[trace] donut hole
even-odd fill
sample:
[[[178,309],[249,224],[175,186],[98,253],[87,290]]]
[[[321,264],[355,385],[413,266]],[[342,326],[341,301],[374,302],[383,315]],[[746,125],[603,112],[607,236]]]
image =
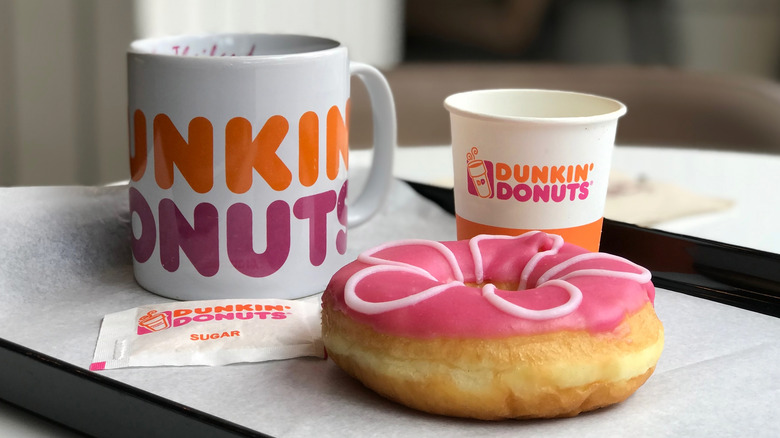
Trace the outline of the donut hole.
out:
[[[471,282],[464,283],[468,286],[479,289],[482,289],[485,285],[490,284],[496,287],[496,289],[508,291],[515,291],[519,290],[519,281],[485,281],[481,283]]]

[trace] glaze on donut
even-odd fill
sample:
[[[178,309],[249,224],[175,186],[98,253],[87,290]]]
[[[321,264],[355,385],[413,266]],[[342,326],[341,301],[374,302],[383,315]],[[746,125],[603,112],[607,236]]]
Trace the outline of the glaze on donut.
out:
[[[663,347],[663,329],[653,310],[654,292],[649,271],[625,259],[605,253],[592,253],[564,242],[559,236],[534,231],[518,236],[478,236],[468,241],[442,242],[410,240],[385,244],[365,252],[334,275],[323,296],[323,337],[329,356],[342,368],[379,394],[411,407],[436,414],[487,419],[570,416],[625,400],[651,375]]]

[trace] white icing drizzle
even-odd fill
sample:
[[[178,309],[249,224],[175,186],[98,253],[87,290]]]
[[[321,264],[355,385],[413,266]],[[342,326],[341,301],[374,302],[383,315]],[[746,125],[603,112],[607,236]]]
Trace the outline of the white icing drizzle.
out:
[[[521,273],[521,275],[517,290],[523,290],[527,289],[527,285],[528,279],[540,260],[548,255],[556,255],[565,242],[561,236],[551,234],[547,235],[553,239],[553,244],[551,249],[536,253],[528,262]]]
[[[374,257],[375,254],[384,250],[401,246],[414,245],[428,246],[433,248],[443,255],[449,264],[454,278],[458,281],[463,282],[464,276],[455,256],[447,247],[440,242],[420,239],[408,239],[394,242],[389,242],[368,250],[362,253],[358,256],[357,260],[366,264],[374,265],[381,264],[412,268],[419,271],[422,275],[435,280],[432,275],[420,267],[406,263]]]
[[[482,289],[483,297],[500,310],[516,317],[534,320],[544,320],[551,319],[567,315],[578,308],[582,300],[582,293],[580,289],[570,283],[557,279],[545,283],[544,286],[557,286],[562,288],[568,292],[570,297],[568,301],[562,305],[547,309],[539,310],[530,309],[517,305],[506,300],[495,294],[496,287],[492,284],[486,284]]]
[[[606,253],[584,253],[571,258],[560,263],[552,267],[542,274],[537,281],[538,284],[542,284],[548,281],[548,279],[569,267],[579,262],[600,259],[615,260],[613,261],[622,262],[639,270],[638,273],[600,269],[580,269],[567,274],[559,278],[561,280],[579,276],[589,275],[598,276],[608,276],[633,280],[640,283],[645,283],[651,280],[651,273],[645,268],[635,264],[624,258],[614,255]]]
[[[484,234],[478,235],[469,240],[469,248],[474,262],[475,278],[476,276],[475,283],[483,283],[484,279],[483,259],[479,247],[479,243],[483,240],[487,239],[494,240],[511,240],[518,239],[522,237],[528,237],[540,232],[538,231],[530,231],[518,236],[498,235],[486,235]]]
[[[344,293],[347,306],[361,313],[372,315],[411,306],[433,297],[453,287],[465,286],[463,273],[453,252],[440,242],[424,240],[403,240],[384,244],[360,254],[357,261],[370,265],[357,272],[346,281]],[[569,298],[566,303],[547,309],[533,310],[513,303],[495,294],[496,288],[493,284],[485,284],[482,288],[482,296],[489,303],[503,312],[516,317],[534,320],[545,320],[566,316],[578,308],[583,298],[581,290],[565,279],[587,275],[617,277],[644,283],[651,280],[651,273],[646,269],[618,256],[602,253],[588,253],[575,256],[550,268],[539,277],[536,287],[551,286],[560,287],[568,292]],[[417,266],[402,262],[374,257],[381,250],[408,245],[422,245],[434,248],[447,260],[455,280],[437,285],[419,292],[394,300],[382,302],[368,302],[359,297],[356,292],[357,285],[370,275],[385,272],[402,272],[420,275],[433,281],[438,281],[432,274]],[[576,270],[556,279],[549,279],[577,262],[604,258],[623,262],[638,269],[638,273],[600,269],[588,269]],[[479,235],[469,240],[469,248],[473,258],[477,283],[484,282],[484,268],[479,243],[487,239],[518,239],[530,236],[540,231],[532,231],[519,236],[499,236]],[[559,235],[548,235],[553,241],[552,248],[537,253],[531,258],[522,271],[518,290],[524,290],[531,274],[541,260],[548,255],[556,255],[565,242]]]
[[[462,281],[454,281],[447,283],[438,285],[420,292],[400,298],[395,300],[382,302],[372,302],[366,301],[356,295],[356,285],[366,277],[373,274],[383,272],[397,272],[402,271],[416,273],[416,271],[403,266],[376,265],[364,269],[358,272],[349,279],[345,286],[345,302],[351,308],[359,312],[370,315],[382,313],[397,309],[414,305],[430,298],[452,287],[464,285]]]

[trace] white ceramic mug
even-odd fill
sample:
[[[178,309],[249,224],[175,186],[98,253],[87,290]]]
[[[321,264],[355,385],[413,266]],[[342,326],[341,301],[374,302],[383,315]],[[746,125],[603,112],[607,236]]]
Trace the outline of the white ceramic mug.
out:
[[[599,247],[611,161],[618,120],[627,110],[621,102],[600,96],[556,90],[512,89],[470,91],[449,96],[444,102],[451,115],[456,220],[458,239],[468,239],[479,234],[519,235],[530,230],[539,230],[560,235],[568,242],[596,252]]]
[[[129,192],[133,234],[132,238],[134,273],[139,284],[152,292],[175,299],[264,298],[297,298],[322,291],[334,272],[345,263],[347,227],[367,221],[382,205],[391,182],[393,153],[396,142],[396,121],[392,95],[384,77],[374,67],[348,61],[347,49],[336,41],[311,36],[255,34],[223,34],[146,39],[133,42],[128,51],[128,67],[131,182]],[[371,97],[375,138],[374,159],[368,181],[359,198],[347,208],[348,120],[351,74],[363,79]]]

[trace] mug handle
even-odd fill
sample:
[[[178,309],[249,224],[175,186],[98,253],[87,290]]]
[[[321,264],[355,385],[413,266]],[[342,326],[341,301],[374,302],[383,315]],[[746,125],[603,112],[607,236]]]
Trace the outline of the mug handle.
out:
[[[393,97],[388,82],[379,70],[369,65],[357,62],[350,62],[350,74],[355,75],[363,82],[368,92],[372,107],[373,129],[373,157],[370,169],[370,177],[359,196],[348,208],[348,226],[356,226],[365,222],[378,212],[387,197],[392,179],[394,152],[397,141],[396,116]]]

